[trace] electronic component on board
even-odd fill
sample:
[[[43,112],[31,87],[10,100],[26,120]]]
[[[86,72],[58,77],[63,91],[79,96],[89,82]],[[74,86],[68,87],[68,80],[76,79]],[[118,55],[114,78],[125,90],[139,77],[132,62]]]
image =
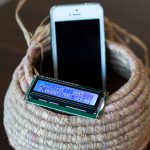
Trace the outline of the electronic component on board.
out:
[[[101,91],[98,90],[85,87],[75,84],[46,77],[42,76],[35,76],[26,94],[26,101],[30,103],[31,103],[45,107],[62,112],[68,113],[70,114],[82,116],[90,118],[96,118],[101,111],[103,110],[105,102],[106,95]]]

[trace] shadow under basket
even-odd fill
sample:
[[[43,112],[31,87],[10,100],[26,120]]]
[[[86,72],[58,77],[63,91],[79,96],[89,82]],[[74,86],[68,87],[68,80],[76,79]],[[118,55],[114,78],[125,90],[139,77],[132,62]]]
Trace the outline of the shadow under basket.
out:
[[[96,120],[75,116],[70,116],[51,111],[38,106],[26,103],[24,99],[24,94],[33,77],[33,67],[40,59],[40,57],[36,57],[36,50],[32,51],[32,57],[25,56],[13,74],[13,78],[5,97],[4,106],[4,124],[9,141],[12,147],[18,150],[34,149],[37,150],[68,149],[86,149],[84,150],[93,149],[103,149],[138,150],[146,148],[149,142],[150,134],[150,81],[144,66],[140,60],[134,55],[130,49],[114,42],[107,41],[107,61],[108,59],[107,68],[107,90],[111,93],[106,103],[104,111]],[[49,75],[46,69],[50,67],[45,66],[43,70],[45,75]],[[47,57],[44,61],[46,61]]]

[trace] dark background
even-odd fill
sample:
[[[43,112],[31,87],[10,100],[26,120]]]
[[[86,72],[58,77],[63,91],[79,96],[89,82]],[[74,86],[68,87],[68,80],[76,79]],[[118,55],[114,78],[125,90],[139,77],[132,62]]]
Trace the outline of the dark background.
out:
[[[12,0],[0,8],[0,99],[1,97],[0,106],[0,137],[1,135],[0,144],[0,149],[9,150],[11,149],[8,143],[7,139],[3,125],[3,104],[5,93],[7,89],[12,76],[14,70],[20,61],[23,56],[26,52],[27,46],[21,31],[18,26],[15,20],[14,13],[15,15],[15,8],[18,1],[16,0]],[[125,1],[117,0],[98,0],[94,2],[100,2],[103,6],[105,11],[105,15],[109,17],[113,21],[114,21],[120,25],[141,38],[147,45],[150,49],[150,0],[123,0]],[[25,25],[27,26],[30,31],[34,31],[37,26],[44,17],[48,15],[49,11],[49,8],[53,5],[64,3],[68,3],[91,2],[88,0],[60,0],[28,0],[21,14]],[[138,56],[142,56],[142,51],[134,49],[138,55]],[[90,1],[93,2],[93,0]]]

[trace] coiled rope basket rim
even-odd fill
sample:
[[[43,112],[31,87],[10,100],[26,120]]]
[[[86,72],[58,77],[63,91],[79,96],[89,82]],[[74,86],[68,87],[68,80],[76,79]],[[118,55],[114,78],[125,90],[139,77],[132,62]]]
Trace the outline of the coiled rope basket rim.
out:
[[[19,65],[14,72],[13,77],[5,97],[4,106],[4,124],[9,141],[12,147],[18,150],[28,150],[59,149],[115,149],[138,150],[146,148],[149,141],[150,135],[150,82],[147,71],[142,63],[133,53],[129,48],[121,44],[108,40],[107,41],[107,47],[110,53],[110,61],[118,72],[121,74],[128,71],[130,73],[130,77],[126,83],[122,87],[112,94],[109,97],[106,103],[103,114],[95,120],[76,116],[69,116],[50,111],[38,106],[26,103],[25,100],[25,93],[33,78],[34,74],[37,74],[35,67],[35,65],[41,58],[41,53],[44,53],[50,50],[49,28],[49,24],[47,25],[43,25],[38,27],[35,33],[29,41],[28,44],[28,49],[26,54]],[[129,75],[123,74],[127,79]]]
[[[149,91],[149,81],[147,76],[143,65],[129,49],[123,46],[109,41],[107,45],[109,49],[115,57],[120,57],[121,65],[123,64],[125,66],[131,71],[131,76],[127,83],[126,83],[118,90],[110,96],[105,107],[103,115],[98,118],[97,120],[93,120],[75,116],[70,116],[59,114],[31,104],[27,104],[24,99],[24,94],[33,77],[33,73],[32,64],[30,61],[29,57],[25,56],[18,67],[14,73],[12,82],[5,98],[4,111],[4,123],[6,131],[10,141],[11,145],[17,149],[79,149],[98,149],[111,148],[113,147],[117,149],[137,149],[141,147],[144,148],[148,144],[149,138],[150,126],[149,128],[150,118],[149,114],[150,110],[149,102],[150,98]],[[128,66],[125,64],[129,63]]]

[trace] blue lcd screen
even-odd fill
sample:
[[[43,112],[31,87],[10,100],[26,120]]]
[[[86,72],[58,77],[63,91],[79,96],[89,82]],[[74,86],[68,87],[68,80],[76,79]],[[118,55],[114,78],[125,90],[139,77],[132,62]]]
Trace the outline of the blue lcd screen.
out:
[[[41,80],[38,80],[33,90],[33,91],[42,93],[61,98],[66,99],[77,102],[94,106],[96,103],[98,96],[98,94],[93,93],[77,89],[61,85]]]

